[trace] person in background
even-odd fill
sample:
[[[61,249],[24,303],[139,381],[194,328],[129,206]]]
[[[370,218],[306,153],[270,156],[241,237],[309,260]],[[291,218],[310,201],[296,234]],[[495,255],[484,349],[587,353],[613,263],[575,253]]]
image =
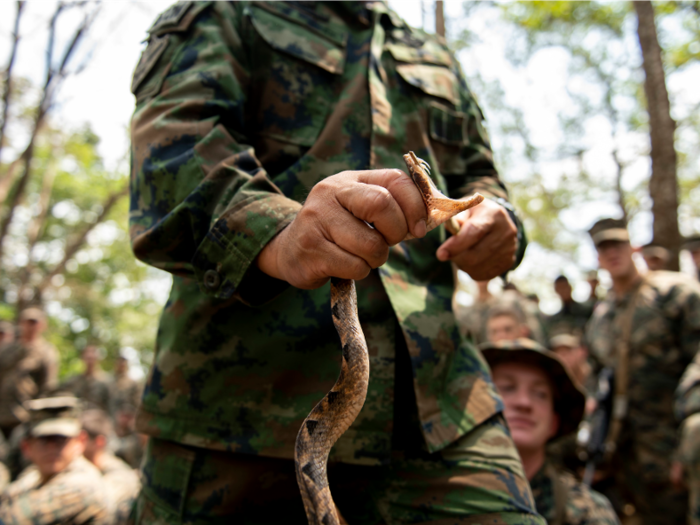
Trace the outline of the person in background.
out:
[[[576,431],[584,411],[585,396],[560,359],[553,353],[528,338],[480,345],[480,350],[491,367],[495,384],[503,399],[505,416],[531,486],[537,510],[550,524],[567,525],[613,525],[619,522],[610,502],[602,495],[577,481],[572,474],[557,468],[546,459],[546,444],[556,438],[571,434]]]
[[[107,499],[100,474],[96,467],[83,457],[87,438],[86,433],[81,430],[79,400],[73,396],[62,395],[56,397],[36,399],[27,402],[25,408],[29,416],[27,424],[27,434],[22,441],[22,451],[33,465],[27,470],[0,495],[0,523],[7,524],[58,525],[109,524]]]
[[[487,341],[495,342],[512,340],[525,337],[529,337],[530,332],[521,311],[509,305],[498,305],[491,308],[488,312],[488,316],[486,322],[486,335]]]
[[[588,361],[588,351],[581,343],[581,338],[573,334],[561,333],[551,337],[549,347],[567,367],[569,372],[579,385],[587,386],[591,375],[591,367]]]
[[[140,488],[140,480],[134,469],[110,452],[107,447],[109,438],[113,435],[113,428],[110,418],[106,412],[98,409],[91,409],[84,412],[81,419],[82,429],[87,433],[87,438],[84,455],[101,473],[109,504],[109,514],[113,524],[121,524],[126,522],[133,504]]]
[[[135,429],[135,421],[136,407],[132,405],[122,404],[117,411],[115,418],[115,423],[116,437],[109,446],[113,450],[115,455],[127,463],[133,468],[139,468],[148,438],[145,434],[137,433]]]
[[[13,429],[28,419],[28,413],[24,407],[24,403],[55,387],[57,383],[58,367],[58,354],[54,346],[47,342],[43,336],[47,326],[46,316],[42,310],[32,307],[22,311],[19,316],[19,338],[14,342],[4,346],[0,352],[0,429],[8,440]]]
[[[8,321],[0,321],[0,347],[6,344],[13,342],[15,338],[15,329],[12,323]]]
[[[671,255],[668,249],[654,243],[650,243],[639,248],[638,250],[641,254],[649,271],[666,270]]]
[[[140,402],[140,398],[143,386],[129,376],[129,364],[127,355],[121,350],[115,362],[113,378],[109,386],[110,408],[110,412],[115,419],[118,413],[123,406],[129,406],[136,407]]]
[[[697,235],[686,238],[684,243],[682,247],[690,252],[695,267],[697,280],[700,280],[700,235]]]
[[[680,386],[682,377],[697,357],[700,343],[700,284],[680,272],[654,271],[641,276],[633,260],[634,253],[624,221],[613,219],[601,219],[589,230],[601,268],[608,271],[612,280],[612,287],[605,298],[596,308],[587,328],[586,340],[596,367],[611,367],[614,371],[614,407],[605,447],[612,452],[606,466],[610,475],[603,485],[597,485],[614,503],[619,512],[631,517],[646,525],[681,523],[686,520],[688,495],[671,482],[676,468],[679,443],[679,422],[700,409],[689,411],[677,419],[674,414],[675,390]]]
[[[552,335],[560,333],[570,333],[582,335],[586,324],[591,315],[592,311],[590,307],[585,303],[579,303],[572,298],[572,287],[567,277],[563,275],[559,275],[554,282],[554,290],[560,299],[562,304],[560,310],[547,319],[547,332]]]
[[[92,343],[84,347],[81,353],[81,359],[84,364],[84,373],[68,378],[60,389],[71,392],[77,397],[87,403],[89,407],[95,407],[103,410],[108,411],[110,406],[110,384],[109,377],[102,371],[100,365],[101,357],[101,349]]]

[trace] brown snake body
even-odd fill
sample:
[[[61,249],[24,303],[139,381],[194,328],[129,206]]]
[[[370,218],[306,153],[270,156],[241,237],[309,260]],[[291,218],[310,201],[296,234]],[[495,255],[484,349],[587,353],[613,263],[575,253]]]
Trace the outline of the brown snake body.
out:
[[[334,324],[340,337],[342,348],[341,370],[337,381],[330,391],[313,409],[304,421],[297,436],[295,451],[295,466],[297,479],[308,520],[310,525],[340,525],[339,516],[331,495],[327,477],[327,459],[332,446],[343,433],[348,429],[359,413],[365,401],[369,379],[369,359],[367,347],[358,316],[355,284],[353,280],[332,278],[331,283],[331,310]],[[484,198],[478,193],[466,199],[458,200],[447,198],[439,191],[427,173],[431,170],[427,164],[411,152],[403,156],[408,170],[424,201],[428,215],[426,222],[428,231],[446,222],[455,215],[480,203]],[[415,238],[409,234],[404,240]]]

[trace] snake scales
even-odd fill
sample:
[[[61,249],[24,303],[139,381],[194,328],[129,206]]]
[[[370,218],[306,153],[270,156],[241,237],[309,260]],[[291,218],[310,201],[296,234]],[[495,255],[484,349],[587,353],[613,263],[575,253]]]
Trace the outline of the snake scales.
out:
[[[341,522],[330,492],[327,476],[327,460],[331,448],[340,436],[348,429],[359,413],[365,401],[369,378],[369,359],[367,347],[358,316],[355,284],[353,280],[331,278],[331,309],[334,325],[340,337],[342,348],[341,370],[337,381],[330,391],[313,409],[302,424],[297,437],[295,451],[295,464],[296,474],[308,520],[311,525],[337,525]],[[480,203],[484,198],[478,193],[466,199],[456,200],[445,197],[437,188],[429,176],[430,170],[429,165],[410,151],[404,157],[409,173],[420,192],[428,213],[426,223],[428,231],[448,221],[455,215]],[[414,238],[410,234],[404,240]]]

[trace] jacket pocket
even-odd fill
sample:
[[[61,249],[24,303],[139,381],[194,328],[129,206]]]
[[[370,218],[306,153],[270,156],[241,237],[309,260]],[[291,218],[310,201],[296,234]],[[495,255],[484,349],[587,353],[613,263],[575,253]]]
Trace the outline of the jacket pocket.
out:
[[[348,32],[341,22],[332,18],[327,14],[312,17],[314,10],[302,10],[281,2],[256,2],[246,10],[252,25],[266,49],[253,50],[256,83],[252,87],[251,99],[255,101],[256,113],[253,117],[256,134],[305,147],[312,147],[322,129],[335,99],[335,85],[345,67]]]

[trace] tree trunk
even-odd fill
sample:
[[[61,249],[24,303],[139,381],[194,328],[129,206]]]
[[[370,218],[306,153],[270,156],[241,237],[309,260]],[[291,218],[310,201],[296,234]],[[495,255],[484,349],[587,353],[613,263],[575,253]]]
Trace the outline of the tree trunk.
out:
[[[436,34],[444,38],[446,35],[445,27],[444,10],[443,0],[437,0],[435,4],[435,30]]]
[[[679,270],[678,255],[681,243],[681,238],[678,226],[678,187],[676,171],[677,158],[674,146],[674,134],[676,125],[670,114],[670,104],[665,82],[665,77],[654,17],[654,9],[650,1],[632,1],[637,14],[638,22],[638,36],[642,52],[645,75],[644,85],[649,117],[651,152],[651,176],[649,184],[649,191],[652,202],[653,226],[653,240],[671,251],[672,256],[668,264],[668,270]]]

